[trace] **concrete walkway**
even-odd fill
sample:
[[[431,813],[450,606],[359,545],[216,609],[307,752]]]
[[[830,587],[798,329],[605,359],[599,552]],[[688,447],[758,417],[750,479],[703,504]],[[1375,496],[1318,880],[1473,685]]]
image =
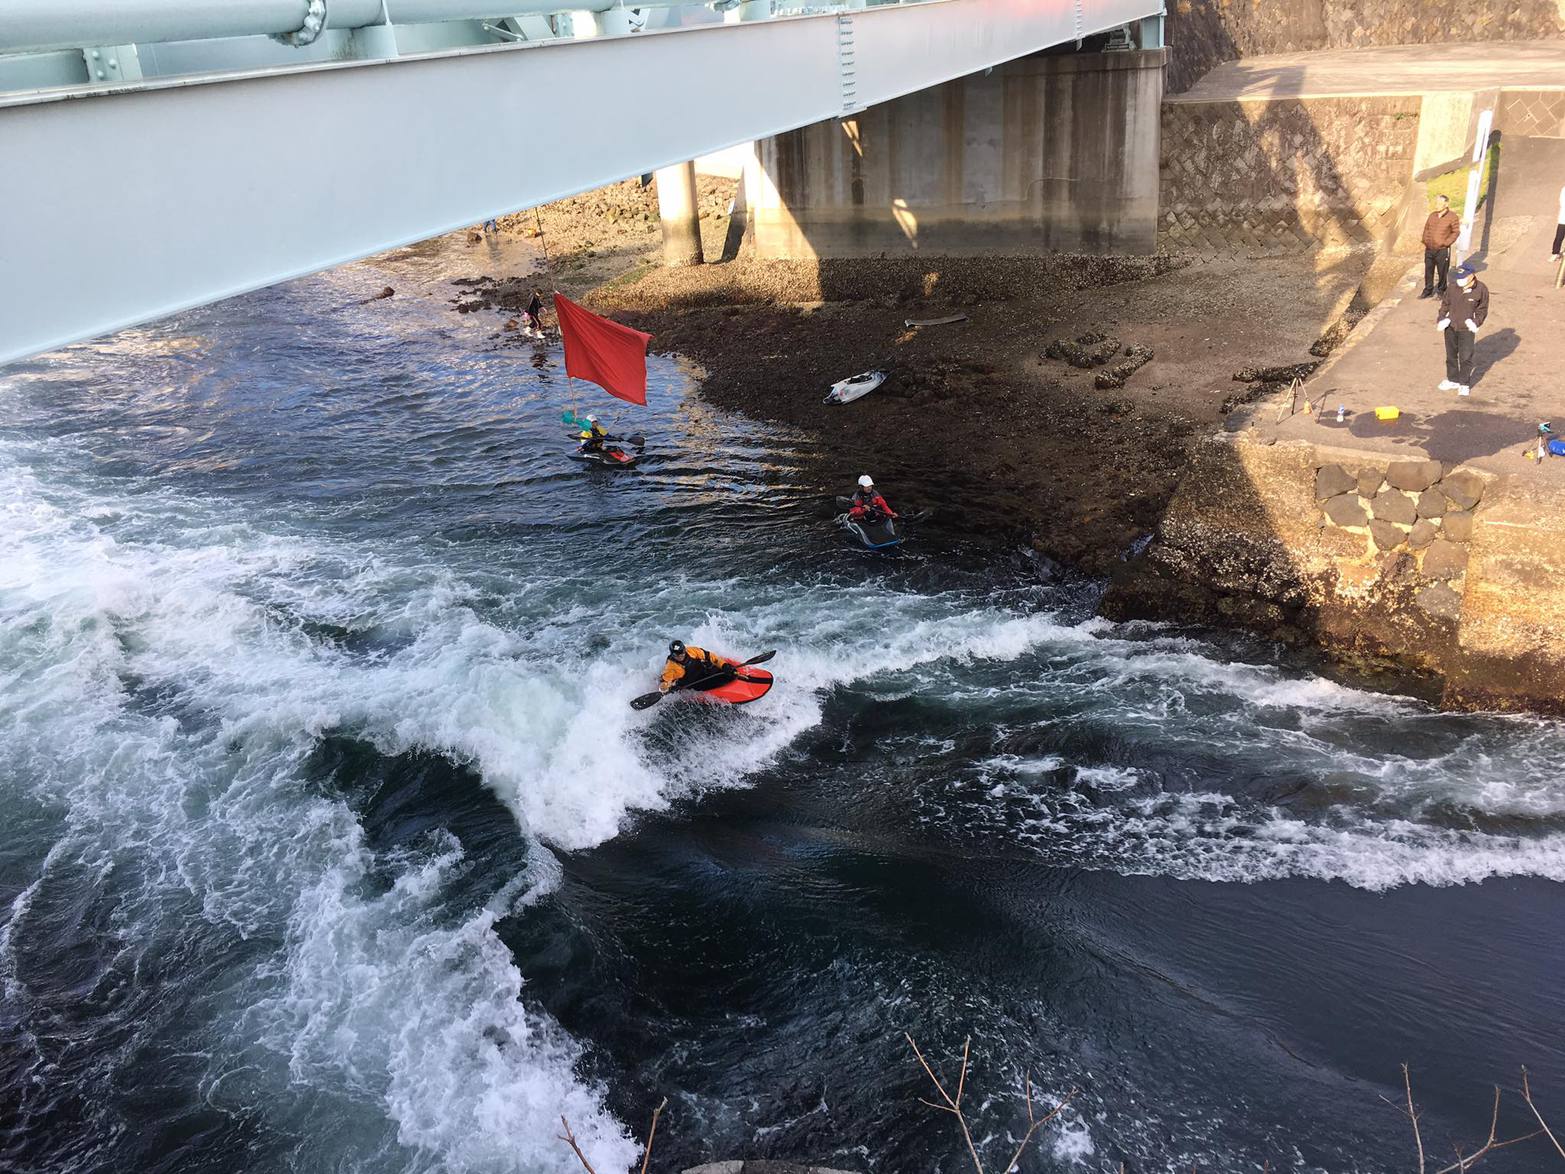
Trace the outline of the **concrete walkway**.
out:
[[[1277,437],[1412,457],[1423,454],[1449,464],[1461,463],[1565,485],[1565,457],[1537,463],[1522,456],[1546,419],[1565,437],[1565,290],[1554,288],[1555,268],[1549,254],[1565,172],[1565,139],[1504,139],[1492,215],[1479,217],[1472,262],[1491,291],[1490,314],[1476,346],[1476,373],[1470,398],[1436,390],[1444,375],[1444,341],[1435,329],[1438,300],[1420,300],[1422,264],[1359,326],[1343,349],[1306,384],[1306,396],[1319,410],[1295,415],[1275,426]],[[1391,404],[1401,409],[1401,419],[1388,425],[1375,420],[1373,408]],[[1264,407],[1251,422],[1263,428],[1273,426]],[[1337,405],[1347,406],[1347,421],[1336,423]]]
[[[1256,56],[1217,66],[1186,93],[1165,97],[1167,103],[1206,102],[1226,100],[1463,92],[1492,87],[1558,87],[1565,83],[1565,41],[1401,46]]]

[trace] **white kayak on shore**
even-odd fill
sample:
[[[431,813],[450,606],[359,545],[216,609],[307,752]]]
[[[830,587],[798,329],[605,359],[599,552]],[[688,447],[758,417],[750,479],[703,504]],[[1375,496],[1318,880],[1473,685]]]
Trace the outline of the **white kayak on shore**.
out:
[[[885,381],[886,375],[883,371],[867,371],[835,383],[825,398],[825,403],[845,404],[860,398],[879,387]]]

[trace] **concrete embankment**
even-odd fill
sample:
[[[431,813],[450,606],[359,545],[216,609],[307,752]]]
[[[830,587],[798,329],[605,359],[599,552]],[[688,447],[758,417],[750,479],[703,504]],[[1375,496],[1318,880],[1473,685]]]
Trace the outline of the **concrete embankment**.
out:
[[[1565,619],[1565,496],[1557,487],[1425,459],[1393,459],[1356,449],[1275,440],[1250,432],[1217,436],[1195,448],[1190,466],[1148,551],[1116,572],[1103,608],[1112,618],[1153,617],[1242,625],[1294,645],[1317,645],[1360,670],[1384,669],[1426,677],[1446,707],[1565,711],[1565,647],[1557,638]]]

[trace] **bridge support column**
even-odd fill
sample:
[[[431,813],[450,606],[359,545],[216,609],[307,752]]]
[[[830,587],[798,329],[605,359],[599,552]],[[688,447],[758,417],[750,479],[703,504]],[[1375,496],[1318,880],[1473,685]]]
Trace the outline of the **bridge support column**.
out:
[[[660,169],[655,173],[663,240],[664,264],[671,267],[701,264],[703,259],[695,168],[692,161]]]
[[[1028,57],[854,113],[757,142],[758,168],[746,177],[753,247],[759,256],[798,259],[906,254],[1152,253],[1157,239],[1164,49]]]

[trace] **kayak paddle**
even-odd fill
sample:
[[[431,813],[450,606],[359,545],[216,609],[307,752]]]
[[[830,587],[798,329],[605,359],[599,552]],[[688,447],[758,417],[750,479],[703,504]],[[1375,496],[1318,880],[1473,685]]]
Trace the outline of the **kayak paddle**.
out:
[[[666,694],[660,691],[637,696],[629,703],[633,709],[644,710],[658,703]],[[776,654],[776,650],[768,650],[734,667],[741,668],[756,665],[772,659]],[[684,687],[689,688],[722,675],[721,671],[703,677]]]

